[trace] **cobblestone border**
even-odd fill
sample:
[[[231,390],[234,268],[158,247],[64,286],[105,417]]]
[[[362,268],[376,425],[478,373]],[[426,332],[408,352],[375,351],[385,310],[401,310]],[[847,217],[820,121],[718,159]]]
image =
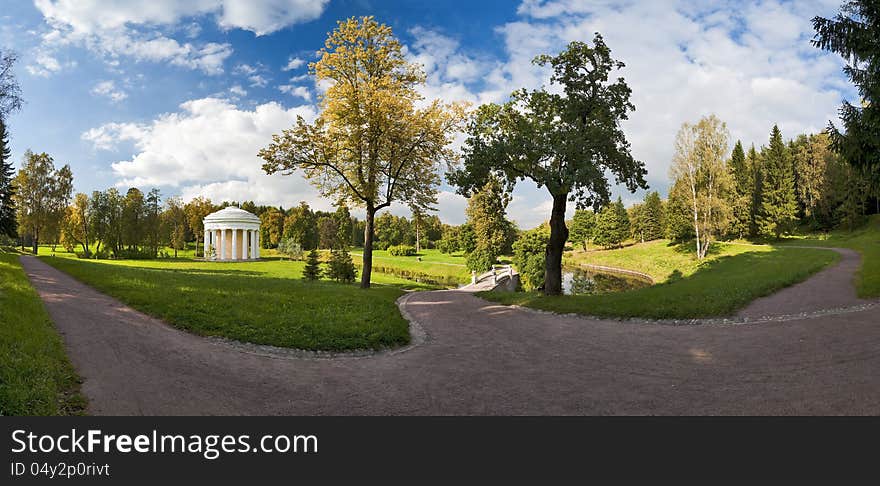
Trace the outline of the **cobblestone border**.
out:
[[[205,338],[214,344],[228,347],[240,352],[264,357],[285,359],[322,360],[340,360],[368,358],[397,355],[415,348],[429,341],[429,336],[422,326],[412,316],[406,309],[406,301],[416,292],[407,292],[395,301],[403,317],[409,324],[410,343],[402,347],[386,348],[378,350],[366,349],[360,349],[345,351],[317,351],[248,343],[221,337],[211,337]]]

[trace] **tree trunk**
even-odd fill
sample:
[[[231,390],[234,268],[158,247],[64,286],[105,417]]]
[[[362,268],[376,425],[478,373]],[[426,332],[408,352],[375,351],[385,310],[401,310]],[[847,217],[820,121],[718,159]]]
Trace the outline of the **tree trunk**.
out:
[[[562,291],[562,258],[565,244],[568,238],[568,230],[565,224],[565,216],[567,200],[567,193],[565,194],[553,195],[553,207],[550,222],[550,226],[551,232],[549,241],[546,248],[545,257],[545,272],[544,291],[545,295],[560,295]]]
[[[420,254],[420,238],[419,225],[420,224],[416,223],[416,252]]]
[[[374,223],[375,209],[369,206],[366,209],[366,221],[364,235],[364,242],[362,262],[362,267],[361,288],[365,289],[370,288],[372,260]]]

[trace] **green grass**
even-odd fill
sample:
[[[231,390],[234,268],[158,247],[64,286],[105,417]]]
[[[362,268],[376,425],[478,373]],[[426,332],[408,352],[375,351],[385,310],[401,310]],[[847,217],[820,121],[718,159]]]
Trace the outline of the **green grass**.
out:
[[[675,244],[667,240],[657,240],[636,244],[613,250],[592,249],[585,251],[579,249],[565,253],[564,265],[591,264],[621,268],[648,274],[658,284],[675,278],[692,276],[703,265],[717,258],[736,255],[756,250],[750,247],[716,242],[710,246],[710,252],[705,261],[701,263],[696,258],[692,244]]]
[[[79,391],[80,380],[67,358],[61,341],[37,293],[31,286],[20,264],[18,254],[0,248],[0,415],[77,415],[83,413],[86,401]]]
[[[437,250],[423,249],[417,256],[392,256],[387,251],[379,250],[373,250],[373,271],[406,278],[417,279],[443,286],[456,286],[470,281],[470,273],[465,265],[465,258],[462,254],[451,255],[442,253]],[[360,267],[361,263],[362,249],[355,248],[351,250],[354,262]]]
[[[522,293],[486,292],[478,294],[483,298],[504,304],[514,304],[562,313],[573,313],[606,317],[681,318],[698,318],[730,315],[753,300],[805,279],[812,274],[839,259],[836,253],[823,250],[743,246],[728,249],[732,253],[713,257],[710,261],[697,265],[674,264],[669,266],[681,271],[684,277],[669,279],[664,283],[626,292],[598,295],[558,296],[548,297],[536,292]],[[656,262],[653,270],[658,277],[667,276],[669,271],[660,267],[665,262]],[[641,272],[652,267],[641,261]],[[616,261],[616,257],[603,260],[607,264]],[[632,254],[633,250],[624,249],[616,251]],[[668,252],[656,248],[652,248],[669,256]],[[620,264],[623,268],[640,269]]]
[[[221,263],[180,259],[132,260],[79,260],[69,254],[56,253],[56,257],[42,256],[44,261],[82,281],[148,314],[158,317],[175,326],[200,335],[225,337],[246,342],[313,350],[379,349],[409,343],[408,323],[400,314],[395,302],[405,289],[428,289],[432,287],[385,275],[373,275],[374,288],[363,290],[355,286],[326,281],[310,282],[300,279],[305,262],[271,259],[255,262]]]
[[[810,235],[787,240],[780,245],[793,245],[839,247],[854,249],[862,255],[862,265],[856,277],[856,286],[859,297],[868,298],[880,297],[880,215],[873,215],[865,226],[854,231],[836,230],[828,234]]]

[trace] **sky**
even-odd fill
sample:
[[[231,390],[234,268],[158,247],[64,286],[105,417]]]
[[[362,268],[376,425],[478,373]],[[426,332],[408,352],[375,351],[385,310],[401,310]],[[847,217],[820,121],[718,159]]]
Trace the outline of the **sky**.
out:
[[[713,113],[727,123],[732,139],[759,147],[767,142],[772,125],[778,124],[786,138],[822,129],[836,117],[841,100],[855,100],[857,95],[841,72],[842,59],[811,47],[811,18],[836,14],[841,0],[529,0],[517,1],[237,0],[0,0],[0,48],[18,53],[16,73],[27,104],[9,119],[13,156],[18,164],[25,150],[50,153],[57,166],[71,164],[77,192],[131,187],[160,188],[164,196],[207,196],[215,202],[234,200],[289,207],[306,200],[313,208],[330,210],[333,202],[322,198],[301,176],[263,175],[257,152],[300,115],[309,120],[316,116],[318,90],[307,69],[338,20],[369,14],[392,27],[410,60],[423,65],[428,81],[421,89],[425,98],[474,103],[503,102],[515,88],[536,89],[550,82],[548,73],[530,62],[536,55],[560,53],[571,40],[589,41],[600,31],[615,57],[627,65],[620,73],[630,85],[635,112],[622,124],[635,158],[646,163],[650,188],[666,196],[675,135],[682,124]],[[532,228],[549,218],[552,202],[548,192],[527,181],[518,184],[507,214],[522,228]],[[445,184],[440,188],[438,214],[445,223],[464,223],[466,200]],[[629,206],[644,196],[616,186],[613,192]],[[406,206],[396,205],[390,211],[407,216]]]

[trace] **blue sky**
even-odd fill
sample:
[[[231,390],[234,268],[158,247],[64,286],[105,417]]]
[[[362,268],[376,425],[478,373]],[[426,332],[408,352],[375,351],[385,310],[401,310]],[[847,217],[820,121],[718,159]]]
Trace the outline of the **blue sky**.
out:
[[[636,157],[648,165],[650,186],[665,196],[674,135],[682,123],[713,112],[727,122],[732,138],[759,145],[766,142],[770,127],[777,122],[787,137],[824,128],[842,99],[853,99],[854,92],[840,72],[841,60],[810,47],[812,16],[834,14],[839,0],[700,0],[609,1],[541,0],[478,2],[255,0],[44,0],[26,1],[0,0],[0,46],[19,53],[17,73],[27,104],[10,119],[14,158],[19,161],[24,150],[44,151],[73,168],[77,190],[87,192],[112,186],[160,187],[164,195],[207,196],[216,201],[234,199],[289,206],[303,199],[322,210],[331,208],[301,177],[262,176],[256,151],[297,116],[314,117],[318,91],[306,68],[338,19],[369,14],[392,26],[413,61],[424,64],[429,80],[422,93],[427,97],[476,103],[503,101],[513,89],[546,84],[548,74],[528,63],[537,53],[556,53],[570,40],[589,40],[597,29],[604,35],[615,57],[628,63],[623,73],[630,85],[637,110],[624,126]],[[523,227],[532,227],[550,216],[547,192],[524,182],[516,191],[508,213]],[[462,223],[465,201],[443,186],[438,210],[443,221]],[[642,198],[617,190],[628,203]],[[391,209],[405,215],[404,207]]]

